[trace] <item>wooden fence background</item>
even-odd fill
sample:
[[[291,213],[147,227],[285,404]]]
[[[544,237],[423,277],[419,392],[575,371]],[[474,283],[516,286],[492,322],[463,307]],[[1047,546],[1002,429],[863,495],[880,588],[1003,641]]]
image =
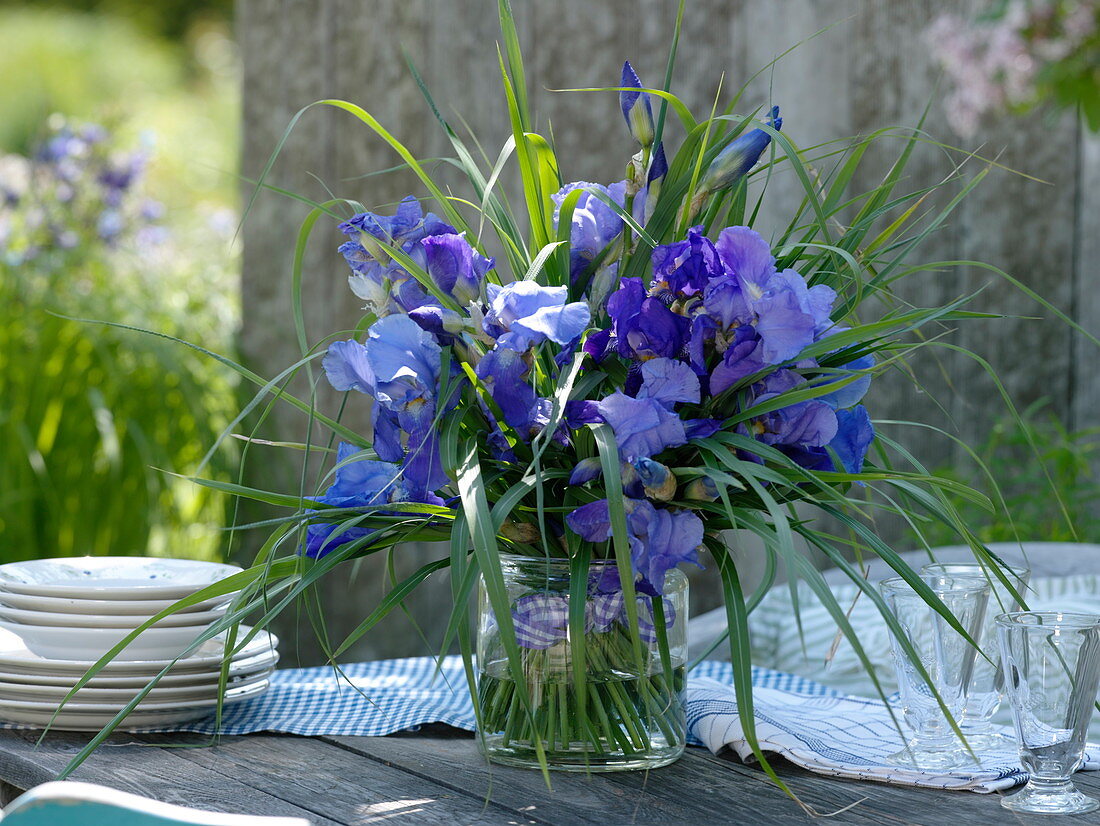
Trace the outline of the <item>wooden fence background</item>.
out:
[[[420,157],[444,156],[450,149],[403,62],[405,48],[450,119],[465,118],[493,158],[508,134],[496,59],[497,26],[495,0],[237,0],[237,30],[244,57],[243,173],[255,179],[298,109],[318,99],[341,98],[363,105]],[[935,92],[938,74],[921,33],[940,11],[972,12],[979,3],[935,0],[689,0],[674,88],[698,115],[709,110],[724,72],[724,95],[785,50],[828,26],[750,84],[741,110],[776,101],[783,109],[785,131],[802,147],[898,125],[913,125]],[[993,122],[967,146],[1046,183],[995,170],[923,249],[923,260],[976,259],[991,262],[1020,278],[1095,334],[1100,332],[1100,141],[1082,131],[1072,116],[1036,115]],[[567,180],[616,181],[632,148],[612,94],[562,94],[547,90],[617,84],[622,60],[629,57],[645,82],[659,85],[675,14],[676,0],[514,0],[539,126],[551,123],[557,144],[568,151]],[[1019,405],[1044,397],[1071,427],[1100,425],[1100,384],[1094,347],[1045,312],[985,270],[972,268],[926,273],[911,298],[924,305],[989,284],[976,306],[1020,318],[970,324],[954,332],[951,340],[985,354]],[[319,107],[305,113],[285,144],[270,182],[321,201],[333,193],[384,208],[417,189],[406,173],[364,176],[399,162],[382,141],[345,113]],[[241,348],[247,366],[271,377],[300,357],[291,322],[290,271],[295,237],[306,207],[267,191],[259,196],[245,225]],[[876,419],[918,418],[952,430],[966,444],[980,443],[1003,407],[980,366],[946,353],[919,366],[926,395],[889,376],[878,381],[869,400]],[[315,231],[306,255],[305,318],[311,342],[356,323],[359,303],[348,290],[335,227],[328,223]],[[325,584],[323,599],[327,622],[339,630],[354,624],[383,591],[381,566],[371,563]],[[425,652],[425,645],[406,619],[386,622],[351,653],[365,657]],[[300,469],[271,448],[253,448],[250,473],[254,482],[296,489]],[[953,158],[930,143],[917,153],[904,186],[915,190],[951,173]],[[432,637],[450,596],[442,577],[412,598],[410,608]],[[771,184],[762,226],[765,234],[801,197],[793,180],[779,175]],[[947,439],[909,433],[923,459],[934,466],[961,459],[963,449]],[[281,408],[268,420],[264,436],[301,441],[306,420]],[[299,640],[303,662],[317,659],[316,645],[304,619],[281,627],[292,660]],[[933,102],[926,129],[931,136],[957,145],[939,102]],[[415,546],[400,553],[399,570],[410,571],[439,551]],[[886,152],[853,185],[870,189],[885,169]],[[715,592],[701,584],[697,605],[708,608]],[[741,550],[744,564],[752,568],[751,550]]]

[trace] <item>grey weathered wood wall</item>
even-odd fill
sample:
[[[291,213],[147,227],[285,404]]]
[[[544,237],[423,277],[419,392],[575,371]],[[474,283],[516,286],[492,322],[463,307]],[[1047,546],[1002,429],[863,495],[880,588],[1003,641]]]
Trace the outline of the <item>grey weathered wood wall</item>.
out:
[[[460,111],[493,157],[507,134],[495,60],[497,28],[494,0],[237,0],[237,30],[244,56],[243,173],[256,177],[296,110],[316,100],[335,96],[363,105],[422,158],[447,154],[448,148],[402,61],[402,46],[412,54],[433,93],[451,115]],[[675,89],[696,112],[709,110],[722,72],[727,92],[792,45],[833,23],[836,27],[801,46],[750,85],[744,109],[773,101],[783,105],[786,132],[804,147],[893,125],[912,125],[932,95],[938,75],[920,33],[940,10],[974,10],[975,0],[693,0],[688,3]],[[1041,177],[1045,184],[996,170],[923,250],[927,260],[970,258],[988,261],[1018,276],[1095,333],[1100,333],[1100,303],[1096,265],[1100,255],[1100,142],[1082,132],[1071,116],[1036,115],[992,123],[973,144],[1005,165]],[[551,123],[557,144],[569,150],[568,179],[606,181],[619,178],[630,148],[613,95],[555,94],[548,89],[616,84],[622,60],[629,57],[645,81],[659,84],[675,12],[676,0],[514,0],[539,124]],[[954,333],[954,341],[985,353],[1020,404],[1045,397],[1072,426],[1100,425],[1100,389],[1095,348],[1057,321],[1023,319],[974,323]],[[345,113],[315,108],[299,121],[273,171],[272,183],[323,201],[329,191],[385,208],[416,187],[405,173],[358,177],[397,163],[388,147]],[[264,192],[245,224],[242,351],[248,366],[270,377],[300,356],[290,323],[290,266],[295,233],[306,210],[301,204]],[[977,366],[945,352],[919,367],[928,392],[921,397],[907,381],[883,378],[871,398],[876,418],[920,418],[954,430],[967,443],[979,442],[999,410],[994,387]],[[335,228],[327,224],[315,232],[306,256],[305,317],[311,342],[355,323],[358,303],[347,289]],[[928,272],[911,298],[925,304],[988,284],[980,307],[1026,317],[1047,314],[982,269]],[[376,566],[365,566],[339,583],[326,583],[324,601],[329,617],[355,623],[384,586]],[[394,655],[426,650],[402,618],[381,627],[353,653],[368,656]],[[906,185],[914,189],[942,179],[952,170],[952,158],[929,144],[911,165]],[[253,479],[294,488],[299,471],[276,453],[254,449],[251,468]],[[448,586],[442,581],[420,591],[409,606],[428,626],[442,613]],[[772,183],[763,229],[801,197],[793,182],[779,175]],[[301,440],[306,420],[281,409],[269,420],[266,435]],[[934,466],[961,456],[949,439],[918,438],[922,456]],[[939,104],[933,104],[926,128],[931,135],[955,143]],[[413,547],[401,553],[401,569],[426,560],[434,551]],[[855,185],[869,189],[887,160],[880,157]],[[303,630],[303,659],[316,657],[308,633]]]

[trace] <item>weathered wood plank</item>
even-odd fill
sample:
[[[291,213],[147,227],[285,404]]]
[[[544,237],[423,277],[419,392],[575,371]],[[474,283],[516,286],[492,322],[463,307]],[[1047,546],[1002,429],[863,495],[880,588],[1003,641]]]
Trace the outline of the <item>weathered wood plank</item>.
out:
[[[364,757],[316,738],[271,735],[224,738],[212,748],[179,750],[180,757],[198,770],[212,772],[264,794],[276,796],[289,803],[341,823],[354,824],[380,823],[395,824],[523,824],[540,822],[511,809],[486,803],[471,792],[436,782],[431,775],[417,775]],[[142,738],[151,743],[165,740],[161,737],[151,736]]]
[[[590,775],[557,773],[552,776],[553,790],[548,790],[539,772],[486,765],[470,736],[461,733],[444,736],[435,728],[431,735],[324,738],[368,757],[467,792],[565,826],[599,823],[630,823],[639,826],[698,822],[732,822],[766,826],[816,822],[767,778],[760,768],[742,764],[729,754],[716,757],[704,749],[690,748],[679,762],[656,771]],[[820,814],[854,807],[828,821],[856,826],[956,826],[959,816],[976,825],[1004,823],[1005,813],[995,796],[926,790],[881,784],[840,781],[803,771],[780,759],[774,767],[797,795]],[[1100,781],[1083,774],[1082,786]]]
[[[341,822],[287,802],[279,795],[259,791],[244,783],[229,779],[222,773],[199,766],[182,758],[184,750],[152,748],[135,737],[122,735],[111,739],[74,772],[72,779],[94,783],[153,798],[164,802],[220,812],[262,815],[305,817],[315,826],[340,826]],[[35,746],[40,732],[0,730],[0,781],[21,791],[55,779],[91,737],[75,733],[50,733],[42,746]],[[262,763],[262,755],[257,752],[257,761]]]

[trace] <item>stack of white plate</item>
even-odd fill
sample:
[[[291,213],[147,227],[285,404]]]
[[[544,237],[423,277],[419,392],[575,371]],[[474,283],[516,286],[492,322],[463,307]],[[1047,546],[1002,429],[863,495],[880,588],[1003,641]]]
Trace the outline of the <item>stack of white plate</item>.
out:
[[[74,695],[54,718],[61,701],[95,661],[151,617],[184,598],[241,570],[235,566],[184,560],[130,557],[90,557],[38,560],[0,565],[0,719],[30,725],[45,725],[76,730],[98,730],[113,719],[152,678],[168,666],[172,667],[126,719],[124,727],[162,726],[206,716],[218,702],[218,683],[226,653],[222,636],[211,639],[184,657],[180,657],[202,632],[223,615],[235,593],[226,594],[173,613],[143,631]],[[230,658],[228,687],[223,702],[229,705],[263,694],[278,658],[275,636],[262,631]],[[244,639],[250,629],[241,626],[237,639]]]

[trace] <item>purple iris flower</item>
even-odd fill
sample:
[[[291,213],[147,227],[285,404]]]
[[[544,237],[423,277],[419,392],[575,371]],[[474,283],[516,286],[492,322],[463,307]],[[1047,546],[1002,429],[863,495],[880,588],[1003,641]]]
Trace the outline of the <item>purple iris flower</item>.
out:
[[[677,414],[660,402],[651,398],[633,398],[617,391],[599,402],[597,407],[602,419],[613,428],[621,457],[626,461],[655,456],[667,448],[687,444],[684,422]]]
[[[405,315],[390,315],[375,322],[369,330],[366,345],[354,341],[336,342],[331,345],[322,363],[330,383],[339,391],[355,390],[368,394],[376,400],[375,447],[380,456],[397,458],[401,430],[408,435],[405,463],[406,477],[414,495],[421,496],[444,485],[448,480],[442,468],[434,425],[436,415],[441,349],[433,336]]]
[[[608,298],[607,311],[613,322],[612,328],[618,353],[626,358],[647,359],[657,357],[677,357],[684,348],[690,323],[686,318],[673,312],[658,299],[648,297],[639,278],[623,278],[619,289]]]
[[[641,579],[639,589],[646,593],[658,595],[662,593],[666,572],[682,563],[698,564],[697,550],[702,545],[704,530],[703,522],[691,511],[656,508],[646,500],[624,499],[627,512],[627,530],[631,552],[632,566]],[[606,499],[577,508],[566,517],[567,526],[575,533],[590,542],[606,542],[610,537],[611,531],[608,504]]]
[[[385,243],[404,248],[409,244],[408,252],[412,245],[429,236],[455,233],[455,229],[443,221],[433,213],[424,214],[419,202],[414,196],[410,195],[401,201],[394,216],[386,216],[369,212],[359,213],[337,227],[343,232],[356,239],[359,232],[364,232]]]
[[[338,447],[335,480],[323,495],[311,499],[337,508],[354,508],[409,500],[409,494],[402,478],[401,468],[394,463],[352,458],[361,451],[347,443],[340,443]],[[353,526],[337,532],[341,522],[320,522],[309,525],[307,529],[306,554],[313,558],[319,558],[345,544],[369,535],[370,529]]]
[[[750,325],[741,325],[734,330],[734,336],[723,354],[723,359],[714,369],[710,378],[710,393],[717,395],[768,366],[762,355],[761,338],[754,327]]]
[[[697,552],[703,541],[704,531],[703,521],[693,512],[688,510],[675,510],[649,507],[652,512],[644,522],[644,532],[638,531],[636,526],[643,520],[637,519],[638,509],[631,521],[636,530],[631,542],[633,566],[657,595],[662,594],[666,572],[681,564],[688,563],[699,565]]]
[[[814,341],[819,331],[831,325],[829,314],[836,292],[824,285],[808,287],[803,277],[793,270],[775,271],[775,260],[767,243],[759,234],[746,227],[729,227],[721,232],[716,246],[719,255],[731,275],[737,279],[740,297],[728,282],[718,286],[704,300],[709,312],[723,323],[744,323],[751,320],[761,339],[761,358],[768,364],[778,364],[793,358],[804,348]]]
[[[540,399],[535,393],[527,377],[530,369],[522,354],[505,348],[496,348],[483,356],[476,368],[477,374],[502,412],[505,422],[526,440],[533,438],[549,420]]]
[[[862,473],[865,456],[875,437],[874,429],[867,411],[862,404],[850,409],[837,411],[838,430],[836,435],[829,445],[835,451],[845,470],[850,473]]]
[[[643,147],[651,146],[655,138],[655,128],[649,95],[639,90],[644,87],[628,60],[623,64],[621,83],[621,87],[628,87],[630,91],[620,91],[620,107],[632,135]]]
[[[582,334],[587,327],[592,315],[586,301],[567,303],[568,288],[564,287],[545,287],[530,281],[518,281],[504,286],[487,284],[486,289],[489,306],[483,325],[485,332],[497,339],[497,346],[522,352],[546,339],[564,346]]]
[[[625,205],[625,181],[606,186],[587,182],[575,182],[566,185],[551,197],[555,204],[553,219],[556,228],[560,217],[561,206],[568,194],[578,189],[588,190],[580,195],[572,213],[570,235],[571,276],[575,279],[609,246],[623,233],[624,221],[609,205],[590,190],[599,190],[620,206]]]
[[[572,400],[565,403],[565,421],[569,428],[577,429],[589,424],[597,424],[603,421],[598,410],[598,403],[590,400]]]
[[[757,419],[755,428],[758,439],[766,444],[801,445],[811,447],[819,447],[828,444],[837,433],[836,414],[829,405],[817,399],[812,399],[772,411]],[[756,393],[753,404],[762,404],[807,383],[805,379],[790,370],[780,370],[765,378],[760,384],[761,392]]]
[[[657,294],[666,292],[679,296],[692,296],[704,290],[710,281],[723,273],[723,266],[713,243],[705,236],[702,225],[688,229],[688,240],[658,246],[651,252],[654,277],[650,292]]]
[[[770,143],[771,135],[761,129],[754,129],[742,134],[727,145],[709,166],[700,183],[700,189],[705,192],[714,192],[733,185],[746,175],[757,162]],[[778,131],[782,126],[782,119],[779,115],[779,106],[774,106],[771,111],[769,119],[771,127]]]
[[[480,299],[481,286],[487,272],[494,267],[494,259],[482,256],[472,248],[462,235],[447,233],[423,238],[420,243],[425,253],[425,269],[442,291],[454,297],[462,307]]]
[[[440,235],[453,235],[456,230],[432,213],[424,214],[418,200],[409,195],[399,205],[394,216],[364,212],[339,225],[339,229],[353,239],[341,245],[339,250],[353,271],[348,281],[352,291],[380,316],[409,311],[428,302],[428,294],[412,275],[388,258],[380,262],[364,242],[363,233],[388,245],[399,247],[421,267],[427,267],[427,253],[420,243],[425,238]]]
[[[861,401],[869,388],[872,376],[866,372],[843,386],[820,399],[835,409],[852,407]],[[868,354],[843,365],[841,369],[847,371],[869,371],[875,364],[875,359],[873,355]],[[836,381],[851,379],[849,375],[839,374]]]
[[[641,367],[642,383],[637,397],[655,400],[671,408],[675,403],[700,403],[700,380],[689,365],[683,362],[667,358],[656,358],[643,363]]]

